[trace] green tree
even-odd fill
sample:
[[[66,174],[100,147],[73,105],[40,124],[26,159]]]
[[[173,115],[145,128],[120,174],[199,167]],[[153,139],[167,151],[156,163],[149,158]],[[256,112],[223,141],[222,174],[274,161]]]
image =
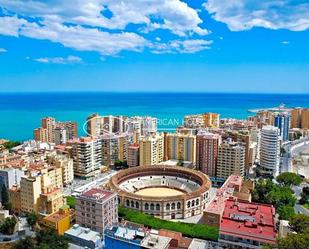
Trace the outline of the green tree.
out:
[[[33,239],[30,237],[29,236],[25,237],[26,238],[20,240],[13,245],[12,249],[34,249],[35,247],[35,245]]]
[[[0,226],[0,231],[1,233],[10,235],[14,233],[16,224],[17,224],[17,219],[13,216],[11,217],[6,218],[2,224]]]
[[[4,209],[9,210],[11,210],[12,206],[10,201],[8,191],[5,185],[3,183],[1,190],[2,204],[4,208]]]
[[[292,217],[295,213],[294,208],[293,206],[285,205],[284,206],[280,206],[277,210],[278,214],[279,212],[280,219],[287,220],[289,220],[291,216]]]
[[[268,203],[270,202],[267,202],[266,195],[268,193],[275,187],[275,185],[272,181],[268,179],[266,180],[262,179],[257,182],[254,190],[252,194],[252,199],[255,203],[256,202]]]
[[[296,202],[296,198],[293,195],[293,193],[291,189],[287,187],[274,186],[272,190],[268,193],[266,194],[265,198],[266,203],[268,203],[272,204],[277,208],[278,208],[284,205],[293,206],[294,206]]]
[[[76,198],[73,196],[68,196],[66,197],[67,205],[71,206],[69,207],[75,209],[76,202]]]
[[[55,231],[51,230],[48,230],[46,231],[41,230],[36,233],[36,237],[38,245],[42,247],[40,249],[46,248],[45,246],[47,245],[49,249],[68,249],[69,247],[68,240],[63,236],[58,235]]]
[[[287,186],[290,186],[295,185],[299,186],[302,181],[301,177],[298,175],[294,173],[289,172],[285,172],[281,174],[280,174],[276,179],[278,182]]]
[[[21,144],[20,142],[16,141],[7,141],[9,142],[5,142],[3,145],[4,148],[7,149],[11,149]]]
[[[297,214],[293,216],[289,219],[289,224],[292,230],[298,233],[302,233],[303,232],[307,229],[309,228],[309,217],[303,214]]]
[[[26,216],[26,219],[28,224],[31,228],[32,230],[36,224],[38,220],[38,217],[36,213],[34,212],[30,212],[32,213],[28,213]]]
[[[278,249],[308,249],[309,247],[309,233],[303,233],[305,234],[299,233],[301,234],[289,234],[284,238],[279,238],[278,241]]]

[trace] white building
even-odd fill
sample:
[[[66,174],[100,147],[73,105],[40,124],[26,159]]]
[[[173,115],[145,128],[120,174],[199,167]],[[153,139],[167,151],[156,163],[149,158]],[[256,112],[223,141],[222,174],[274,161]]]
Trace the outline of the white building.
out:
[[[85,137],[77,140],[70,141],[69,145],[70,144],[72,148],[72,156],[73,160],[74,174],[78,176],[90,176],[99,170],[102,164],[102,141],[99,139],[94,139],[90,137]]]
[[[261,133],[260,154],[260,169],[261,173],[265,174],[272,175],[275,177],[279,174],[280,158],[280,132],[279,128],[272,126],[264,126],[262,129]]]

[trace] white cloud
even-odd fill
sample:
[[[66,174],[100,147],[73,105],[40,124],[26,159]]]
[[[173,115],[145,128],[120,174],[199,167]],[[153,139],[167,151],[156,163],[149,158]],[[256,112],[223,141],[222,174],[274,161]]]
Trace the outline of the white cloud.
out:
[[[203,29],[199,26],[202,22],[198,15],[198,11],[190,7],[185,3],[179,0],[89,0],[68,0],[64,1],[28,0],[0,0],[0,6],[24,15],[28,15],[45,18],[45,20],[61,22],[69,22],[82,25],[87,25],[101,27],[111,29],[124,29],[129,24],[140,24],[144,25],[150,29],[155,29],[160,28],[167,29],[176,34],[183,35],[191,32],[203,35],[207,34],[207,30]],[[109,18],[103,15],[105,9],[110,11],[112,16]]]
[[[290,41],[282,41],[281,43],[284,45],[289,45],[290,43]]]
[[[210,49],[210,45],[211,45],[213,41],[209,40],[195,39],[196,40],[193,39],[189,40],[174,40],[167,43],[156,43],[152,44],[152,52],[156,54],[169,53],[185,53],[190,54],[198,52],[204,50]]]
[[[48,57],[33,59],[36,61],[41,63],[62,64],[72,64],[81,63],[82,61],[83,60],[79,57],[73,56],[70,56],[66,57]]]
[[[7,50],[3,48],[0,48],[0,53],[4,53],[8,51]]]
[[[248,30],[254,27],[263,27],[269,29],[287,29],[293,31],[301,31],[309,29],[309,2],[302,0],[297,1],[293,0],[270,0],[266,1],[246,0],[209,0],[203,5],[216,21],[219,21],[227,24],[230,30],[235,31],[239,31]]]
[[[36,39],[45,39],[54,42],[60,43],[66,47],[84,51],[96,51],[104,55],[115,55],[124,50],[136,51],[140,51],[147,47],[151,47],[152,41],[144,39],[145,33],[160,29],[168,30],[170,32],[185,39],[192,40],[191,35],[202,36],[209,34],[208,30],[201,27],[202,21],[198,15],[198,11],[192,8],[185,3],[179,0],[76,0],[68,0],[64,1],[56,0],[0,0],[0,8],[2,7],[3,13],[15,13],[15,16],[4,16],[0,17],[0,34],[14,36],[24,36]],[[128,24],[137,24],[135,31],[127,31]],[[109,12],[108,16],[103,13]],[[154,42],[162,42],[158,40]]]

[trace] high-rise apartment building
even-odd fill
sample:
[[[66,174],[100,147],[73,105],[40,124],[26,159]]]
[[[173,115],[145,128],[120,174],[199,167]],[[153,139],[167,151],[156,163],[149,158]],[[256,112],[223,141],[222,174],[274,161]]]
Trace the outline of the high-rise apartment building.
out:
[[[133,140],[132,136],[126,133],[122,133],[117,135],[115,134],[107,134],[100,136],[100,138],[102,142],[102,159],[103,165],[108,166],[113,165],[117,161],[127,161],[127,152],[129,144],[131,144]]]
[[[233,174],[237,174],[243,177],[245,173],[245,148],[242,143],[238,143],[229,141],[226,141],[220,145],[219,148],[217,164],[217,177],[218,177],[226,179],[231,175]]]
[[[221,135],[209,133],[201,131],[197,134],[196,139],[196,165],[197,169],[198,169],[204,173],[212,177],[216,177],[216,167],[217,163],[219,146],[221,142]]]
[[[279,128],[280,134],[281,137],[283,141],[287,141],[289,138],[290,119],[290,116],[287,114],[281,113],[275,116],[274,126]]]
[[[128,167],[134,167],[139,166],[139,144],[131,144],[133,145],[129,145],[128,150],[127,163]]]
[[[84,227],[90,228],[92,230],[103,234],[105,228],[114,224],[118,222],[118,201],[117,194],[112,192],[96,188],[93,188],[83,193],[76,198],[76,223]]]
[[[71,155],[73,159],[74,174],[78,176],[85,176],[85,177],[93,175],[97,171],[99,170],[102,164],[102,141],[103,140],[89,137],[82,137],[82,138],[70,141],[68,144],[71,148]]]
[[[126,131],[127,129],[128,117],[124,116],[114,116],[110,115],[106,116],[101,116],[98,114],[93,114],[88,117],[87,118],[87,131],[88,135],[93,137],[97,137],[108,134],[117,133],[122,133]]]
[[[196,161],[196,137],[197,136],[188,134],[188,135],[177,133],[165,133],[164,136],[164,160],[171,160],[169,159],[188,161],[195,163]]]
[[[280,156],[280,132],[279,128],[272,126],[264,126],[261,131],[260,153],[260,169],[263,174],[273,175],[275,177],[279,174]]]
[[[309,129],[309,109],[303,109],[301,115],[301,128],[304,129]]]
[[[144,137],[143,136],[140,140],[140,166],[150,165],[154,165],[159,163],[163,161],[164,149],[164,139],[162,135],[160,134],[155,134]]]
[[[205,114],[188,115],[184,117],[184,127],[189,128],[218,128],[220,124],[220,114],[212,113],[203,113]]]
[[[291,128],[301,128],[301,119],[302,109],[300,108],[296,108],[292,110],[291,111]]]
[[[66,141],[71,140],[75,138],[77,138],[77,124],[78,123],[69,121],[63,122],[57,122],[54,118],[50,117],[46,117],[41,120],[41,127],[38,128],[34,130],[34,139],[37,141],[52,143],[61,144],[66,143]]]

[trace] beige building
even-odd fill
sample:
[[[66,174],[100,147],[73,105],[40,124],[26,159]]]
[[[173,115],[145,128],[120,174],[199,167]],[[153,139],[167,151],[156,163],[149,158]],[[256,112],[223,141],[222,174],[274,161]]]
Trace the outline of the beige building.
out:
[[[56,155],[48,158],[48,163],[52,165],[57,168],[61,168],[62,172],[62,183],[65,187],[66,186],[72,183],[74,179],[74,175],[73,160],[66,155]]]
[[[20,213],[21,211],[21,194],[20,187],[16,186],[14,186],[8,190],[10,200],[12,207],[12,211],[15,213]]]
[[[57,212],[64,204],[65,206],[65,201],[64,197],[63,192],[60,188],[51,188],[53,187],[46,189],[45,192],[40,194],[40,196],[38,208],[38,212],[42,214],[51,214]]]
[[[245,147],[238,143],[232,142],[223,142],[219,147],[218,159],[217,164],[217,177],[223,178],[227,179],[230,175],[235,174],[237,174],[243,177],[245,173]]]
[[[139,145],[137,144],[133,144],[129,146],[128,149],[127,165],[130,167],[134,167],[139,166]]]
[[[301,119],[302,109],[300,108],[296,108],[292,110],[291,111],[291,124],[290,122],[291,129],[296,128],[301,128],[302,118]]]
[[[109,134],[111,135],[106,134],[100,137],[102,144],[102,161],[103,165],[108,166],[113,165],[117,161],[127,161],[127,153],[129,144],[133,141],[133,137],[128,134],[124,133],[120,134]]]
[[[21,211],[26,212],[37,212],[38,210],[38,204],[41,192],[41,178],[40,176],[32,177],[27,177],[25,176],[21,178],[20,186],[21,206]]]
[[[309,109],[304,109],[302,110],[301,121],[301,128],[304,129],[309,129]]]
[[[41,119],[41,127],[38,128],[34,130],[34,139],[37,141],[52,143],[60,144],[64,143],[69,140],[76,138],[77,138],[77,124],[78,123],[69,121],[63,122],[56,122],[55,118],[51,117],[46,117]]]
[[[155,134],[157,135],[152,135],[140,138],[140,161],[139,165],[141,166],[150,165],[154,165],[159,163],[163,161],[164,149],[164,139],[162,135],[160,134]]]
[[[220,114],[214,113],[203,113],[205,114],[188,115],[184,117],[184,126],[187,128],[218,128],[220,124]]]
[[[196,162],[196,137],[195,135],[176,133],[168,133],[170,134],[165,133],[164,136],[164,161],[171,160],[171,159],[187,161],[194,163]]]

